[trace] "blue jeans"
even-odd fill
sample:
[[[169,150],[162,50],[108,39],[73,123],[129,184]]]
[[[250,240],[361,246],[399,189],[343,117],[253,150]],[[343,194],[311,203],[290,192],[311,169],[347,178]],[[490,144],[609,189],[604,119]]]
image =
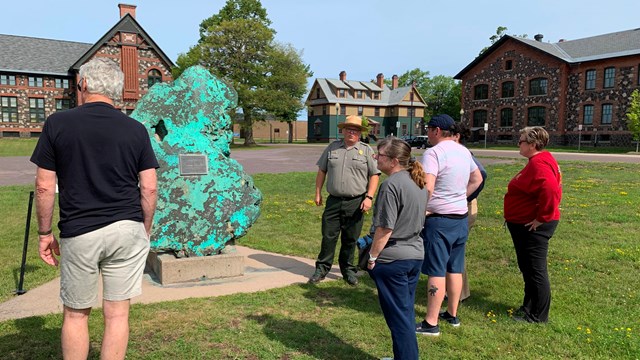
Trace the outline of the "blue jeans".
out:
[[[415,312],[414,308],[416,287],[419,279],[422,260],[397,260],[390,263],[376,263],[375,267],[369,273],[375,283],[378,290],[380,306],[392,336],[394,359],[399,360],[419,360],[418,347],[415,330]]]

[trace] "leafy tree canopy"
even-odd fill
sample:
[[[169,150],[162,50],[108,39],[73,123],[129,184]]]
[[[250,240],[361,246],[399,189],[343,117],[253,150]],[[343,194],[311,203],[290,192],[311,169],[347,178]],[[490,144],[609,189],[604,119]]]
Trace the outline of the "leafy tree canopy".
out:
[[[499,40],[505,35],[507,35],[506,30],[507,32],[508,28],[503,26],[498,26],[496,30],[496,34],[492,35],[489,39],[490,41],[490,45],[482,49],[479,54],[480,55],[490,48],[490,46],[494,44]],[[523,38],[527,38],[528,36],[527,34],[523,34],[521,35],[514,35],[514,36]]]
[[[181,54],[176,61],[177,67],[171,70],[175,78],[190,66],[201,65],[217,76],[226,80],[238,92],[238,105],[244,119],[241,125],[244,133],[245,145],[254,145],[252,127],[255,120],[263,120],[266,114],[272,114],[286,121],[295,120],[297,114],[303,107],[302,98],[306,91],[306,79],[312,75],[308,65],[304,64],[300,53],[290,45],[278,44],[274,39],[276,31],[269,27],[271,23],[259,0],[228,0],[220,12],[202,21],[200,28],[200,40],[185,54]]]
[[[429,71],[424,71],[418,68],[415,68],[404,73],[398,77],[398,86],[409,86],[413,83],[427,105],[424,119],[427,120],[434,115],[444,113],[448,114],[455,119],[459,118],[461,91],[460,83],[451,77],[440,75],[430,77]],[[385,83],[390,86],[392,80],[385,80]]]
[[[632,134],[633,138],[636,142],[636,152],[640,151],[639,150],[640,138],[640,93],[638,89],[635,89],[632,93],[630,99],[630,103],[627,112],[626,116],[627,120],[627,126],[629,130]]]

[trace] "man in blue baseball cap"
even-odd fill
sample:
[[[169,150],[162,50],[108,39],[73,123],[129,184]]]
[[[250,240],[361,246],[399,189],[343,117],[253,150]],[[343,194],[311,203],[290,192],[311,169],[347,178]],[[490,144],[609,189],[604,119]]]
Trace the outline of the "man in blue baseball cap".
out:
[[[434,146],[424,153],[422,164],[426,174],[426,186],[429,196],[426,219],[422,233],[425,255],[421,273],[428,275],[427,292],[427,313],[424,320],[416,325],[416,333],[424,335],[439,336],[438,318],[444,320],[453,326],[460,326],[460,321],[456,313],[462,288],[462,274],[464,270],[464,255],[468,232],[467,215],[468,217],[467,196],[476,190],[482,181],[482,176],[469,151],[455,141],[453,129],[456,122],[448,115],[440,114],[431,118],[427,125],[429,142]],[[446,293],[448,296],[447,311],[440,313],[440,309]]]

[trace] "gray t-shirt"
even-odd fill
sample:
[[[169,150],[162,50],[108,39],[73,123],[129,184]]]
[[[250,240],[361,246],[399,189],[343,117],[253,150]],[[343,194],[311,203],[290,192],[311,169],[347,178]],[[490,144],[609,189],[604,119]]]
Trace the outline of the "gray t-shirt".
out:
[[[409,171],[401,171],[393,174],[381,184],[375,201],[373,222],[373,226],[392,229],[392,233],[389,241],[378,257],[378,262],[387,263],[397,260],[419,260],[424,258],[423,241],[419,235],[423,227],[428,196],[426,188],[421,190],[411,178]]]
[[[367,190],[370,176],[381,173],[377,168],[377,163],[373,157],[374,152],[368,144],[358,142],[348,150],[343,140],[339,140],[333,142],[326,148],[317,162],[319,169],[327,173],[327,180],[326,187],[329,194],[340,197],[352,197],[364,194]]]

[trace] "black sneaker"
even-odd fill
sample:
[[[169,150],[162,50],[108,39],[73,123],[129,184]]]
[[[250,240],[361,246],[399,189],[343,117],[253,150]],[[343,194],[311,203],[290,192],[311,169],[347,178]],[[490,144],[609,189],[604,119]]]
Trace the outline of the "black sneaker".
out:
[[[316,284],[325,279],[325,275],[323,275],[320,271],[316,271],[308,281],[308,283],[312,284]]]
[[[354,275],[349,275],[343,278],[349,285],[356,287],[354,286],[358,286],[359,282],[358,278]]]
[[[439,326],[437,325],[431,325],[427,323],[424,319],[421,323],[416,324],[416,334],[419,334],[429,336],[439,336],[440,332],[439,331]]]
[[[457,316],[453,316],[446,311],[439,313],[439,318],[447,322],[453,326],[453,327],[457,327],[461,324],[459,319]]]

